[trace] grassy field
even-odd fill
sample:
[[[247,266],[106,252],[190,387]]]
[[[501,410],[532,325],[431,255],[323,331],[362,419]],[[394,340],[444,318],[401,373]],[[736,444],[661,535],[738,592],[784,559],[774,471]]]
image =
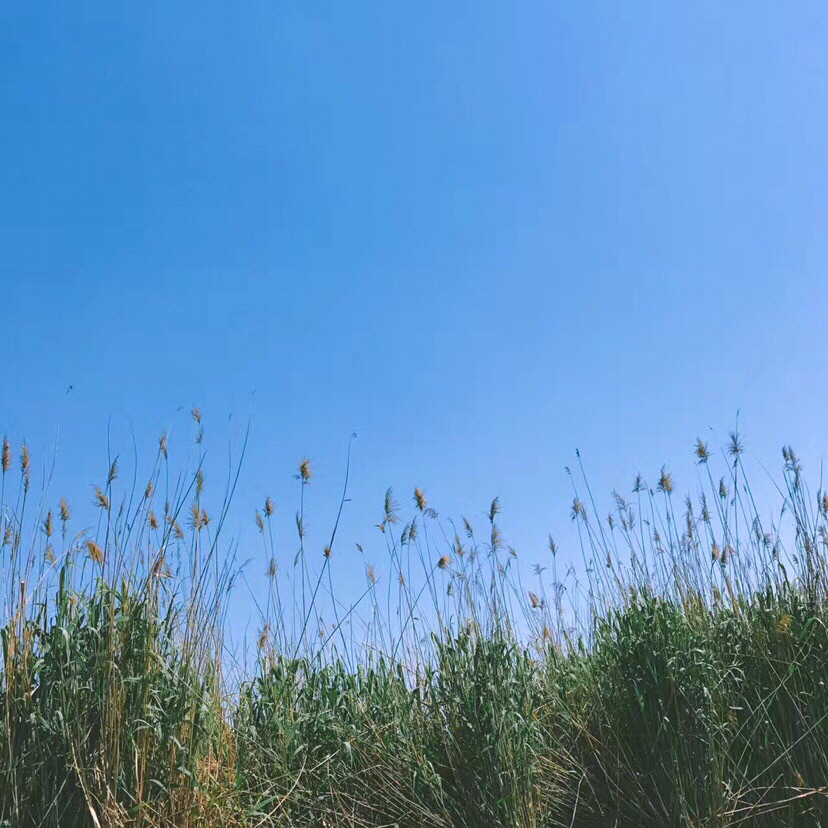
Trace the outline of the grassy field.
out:
[[[667,468],[651,486],[639,478],[629,495],[614,495],[610,515],[599,514],[586,482],[577,485],[571,513],[580,542],[578,567],[566,571],[551,540],[546,574],[522,572],[501,536],[497,500],[483,526],[444,521],[418,488],[402,510],[389,490],[379,527],[388,554],[382,579],[366,567],[364,592],[348,604],[336,598],[337,518],[325,550],[305,550],[305,492],[313,473],[307,461],[298,466],[295,544],[283,555],[272,540],[273,504],[268,499],[255,514],[269,587],[260,611],[255,663],[242,671],[226,638],[228,604],[239,585],[225,526],[234,478],[213,511],[205,496],[201,466],[184,477],[172,472],[163,438],[148,481],[123,483],[116,460],[95,490],[98,523],[92,531],[75,529],[70,501],[51,502],[31,489],[31,458],[26,446],[2,447],[0,583],[0,826],[62,826],[465,826],[636,826],[816,826],[828,824],[828,645],[826,586],[828,494],[808,488],[795,452],[786,447],[776,513],[760,516],[743,467],[743,445],[736,433],[714,459],[700,441],[695,456],[707,490],[690,500],[678,494]]]

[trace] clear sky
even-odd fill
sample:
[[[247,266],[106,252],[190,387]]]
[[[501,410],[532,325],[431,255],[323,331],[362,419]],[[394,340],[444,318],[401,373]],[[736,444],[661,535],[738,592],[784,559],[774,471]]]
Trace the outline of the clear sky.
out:
[[[202,2],[194,3],[7,3],[0,28],[0,428],[18,442],[27,435],[41,465],[59,433],[58,486],[81,500],[106,473],[106,425],[111,422],[113,450],[132,456],[131,430],[147,463],[165,427],[189,444],[191,405],[203,408],[209,449],[222,462],[250,418],[251,441],[237,496],[237,532],[252,528],[252,508],[272,493],[288,529],[296,504],[294,465],[306,454],[316,466],[312,525],[320,531],[332,521],[349,434],[357,432],[343,543],[368,542],[389,484],[404,503],[419,484],[440,512],[480,518],[494,494],[503,499],[505,535],[532,561],[542,558],[546,532],[566,531],[571,496],[564,468],[580,448],[598,491],[624,490],[639,469],[653,479],[668,461],[681,488],[692,483],[692,442],[698,434],[722,443],[738,411],[750,454],[776,468],[782,443],[793,442],[813,470],[824,456],[828,237],[828,11],[822,3],[384,3]]]

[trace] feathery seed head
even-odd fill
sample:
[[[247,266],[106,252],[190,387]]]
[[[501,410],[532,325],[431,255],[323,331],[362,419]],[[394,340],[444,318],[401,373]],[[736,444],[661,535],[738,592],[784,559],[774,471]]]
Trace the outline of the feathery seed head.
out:
[[[198,532],[203,526],[201,511],[197,502],[194,501],[191,506],[191,511],[190,526]]]
[[[673,480],[671,475],[667,470],[666,466],[662,466],[661,472],[658,484],[659,491],[669,494],[672,493],[674,486]]]
[[[96,486],[95,489],[95,505],[107,511],[110,509],[110,503],[109,499],[105,493],[100,487]]]
[[[490,522],[493,522],[496,516],[500,511],[500,502],[498,497],[495,497],[492,502],[489,512],[489,518]]]
[[[414,500],[419,511],[422,512],[426,509],[427,505],[427,501],[423,491],[419,487],[415,487],[414,494]]]
[[[465,550],[459,536],[456,532],[454,538],[453,551],[457,556],[462,558],[465,554]]]
[[[384,504],[384,509],[385,521],[390,524],[394,524],[398,522],[398,515],[397,517],[398,506],[396,502],[394,501],[392,488],[389,487],[385,493]]]
[[[696,442],[695,453],[698,459],[699,463],[706,463],[710,456],[707,444],[699,437]]]
[[[10,444],[7,436],[4,436],[2,450],[2,471],[4,475],[11,467],[11,453]]]
[[[68,502],[65,497],[62,497],[59,506],[61,522],[65,525],[70,518],[70,510]]]
[[[265,515],[269,518],[274,514],[275,508],[274,502],[272,498],[268,496],[265,501],[264,510]]]
[[[29,451],[25,441],[22,446],[21,459],[21,470],[23,481],[24,492],[28,492],[30,481],[30,465],[31,463]]]
[[[450,557],[447,555],[443,555],[438,559],[437,565],[441,570],[445,570],[448,566],[450,562]]]
[[[86,546],[89,557],[96,563],[102,564],[104,559],[104,553],[100,546],[93,540],[86,540]]]
[[[311,468],[309,459],[305,458],[299,464],[297,477],[301,480],[303,484],[307,484],[311,480],[313,473]]]

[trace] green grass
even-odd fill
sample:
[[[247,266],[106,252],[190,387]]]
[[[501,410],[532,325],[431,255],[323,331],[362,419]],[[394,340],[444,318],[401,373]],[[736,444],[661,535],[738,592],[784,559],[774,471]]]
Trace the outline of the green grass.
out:
[[[695,457],[707,491],[683,502],[666,468],[652,489],[639,479],[627,499],[615,494],[611,515],[600,520],[587,480],[579,475],[572,507],[580,565],[561,576],[563,554],[550,542],[551,587],[539,572],[530,591],[499,529],[499,502],[493,502],[483,528],[441,520],[417,489],[406,522],[389,490],[378,532],[388,554],[379,576],[368,566],[364,592],[349,604],[337,598],[333,569],[339,564],[338,516],[323,554],[307,555],[304,506],[311,466],[299,466],[296,539],[288,554],[274,541],[272,501],[255,515],[263,547],[257,564],[270,580],[261,613],[255,663],[244,669],[228,639],[227,611],[239,570],[224,528],[236,471],[214,516],[205,509],[199,428],[196,472],[173,474],[162,440],[147,486],[121,488],[116,460],[95,495],[99,519],[94,529],[75,532],[69,508],[30,491],[31,457],[4,449],[2,464],[0,586],[3,661],[0,667],[0,825],[12,826],[469,826],[632,826],[817,826],[828,824],[828,558],[828,496],[808,488],[794,452],[786,447],[775,515],[760,515],[744,469],[742,441],[734,434],[715,474],[708,449],[699,442]]]

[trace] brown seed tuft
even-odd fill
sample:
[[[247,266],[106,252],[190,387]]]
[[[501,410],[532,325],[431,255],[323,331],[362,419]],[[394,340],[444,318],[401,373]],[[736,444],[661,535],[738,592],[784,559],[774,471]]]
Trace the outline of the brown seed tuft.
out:
[[[86,547],[90,558],[95,562],[102,565],[104,558],[104,553],[100,546],[94,540],[88,540],[86,543]]]
[[[95,505],[109,512],[110,506],[110,502],[106,494],[100,487],[96,486],[95,489]]]
[[[492,502],[490,507],[489,514],[489,518],[490,522],[493,522],[496,516],[500,511],[500,502],[498,497],[495,497]]]
[[[394,501],[392,488],[389,487],[385,493],[384,504],[385,521],[390,524],[394,524],[398,522],[399,518],[397,516],[398,507],[396,502]]]
[[[24,442],[22,447],[21,458],[21,471],[23,478],[23,482],[24,492],[28,492],[30,481],[30,470],[31,460],[27,444]]]

